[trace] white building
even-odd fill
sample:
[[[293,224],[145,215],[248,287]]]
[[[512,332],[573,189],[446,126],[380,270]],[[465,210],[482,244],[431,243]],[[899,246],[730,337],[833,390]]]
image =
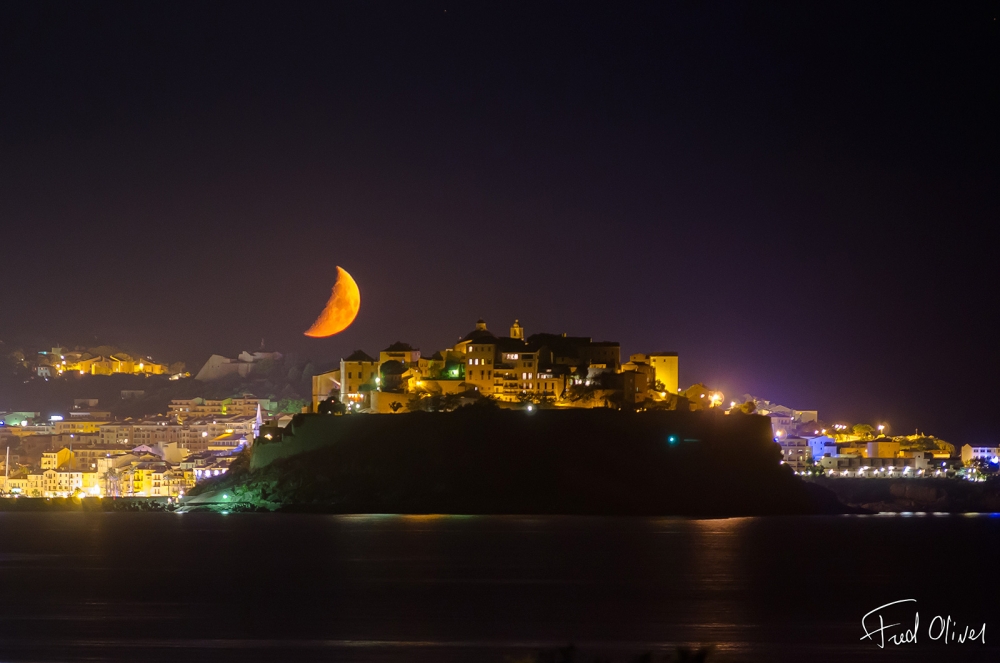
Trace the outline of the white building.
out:
[[[808,463],[812,461],[812,456],[810,444],[805,438],[795,437],[787,437],[783,438],[779,438],[778,443],[782,452],[782,462],[796,471],[800,471],[805,469]]]
[[[817,461],[825,456],[834,456],[838,454],[837,446],[835,440],[829,436],[821,435],[807,438],[811,449],[813,459]]]
[[[1000,462],[1000,447],[994,446],[973,446],[966,444],[961,449],[961,458],[964,463],[968,463],[973,460],[983,459],[992,462]]]
[[[241,377],[248,376],[256,363],[266,359],[277,361],[282,358],[282,354],[275,352],[257,352],[251,353],[244,351],[235,359],[229,358],[219,355],[212,355],[194,378],[200,381],[209,381],[216,380],[230,375],[237,374]]]

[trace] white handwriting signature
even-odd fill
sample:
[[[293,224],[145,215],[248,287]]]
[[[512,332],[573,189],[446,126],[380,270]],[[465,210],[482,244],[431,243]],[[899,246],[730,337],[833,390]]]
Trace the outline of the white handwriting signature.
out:
[[[918,643],[918,633],[920,622],[919,612],[914,612],[912,628],[903,627],[901,631],[891,632],[897,627],[901,626],[901,622],[886,624],[880,611],[891,606],[911,602],[916,604],[916,599],[902,599],[885,604],[865,614],[861,621],[865,634],[859,640],[870,640],[883,649],[887,643],[894,645],[913,644]],[[979,630],[974,627],[966,626],[962,628],[960,624],[953,620],[950,615],[945,616],[937,615],[931,620],[927,630],[927,637],[933,641],[943,640],[945,644],[955,643],[960,644],[975,642],[985,643],[985,622]],[[868,629],[870,625],[869,618],[877,615],[878,623],[877,628]]]

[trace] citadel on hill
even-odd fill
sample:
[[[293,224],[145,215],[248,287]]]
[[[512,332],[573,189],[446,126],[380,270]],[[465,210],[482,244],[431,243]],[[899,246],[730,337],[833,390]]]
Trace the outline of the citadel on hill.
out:
[[[485,321],[480,319],[473,330],[461,337],[456,344],[425,357],[419,350],[401,342],[394,343],[373,357],[360,349],[340,361],[340,368],[312,376],[312,411],[318,411],[322,402],[334,399],[355,411],[385,413],[424,409],[434,398],[473,399],[488,397],[500,402],[549,404],[560,407],[603,407],[614,401],[637,404],[650,400],[667,401],[678,394],[678,356],[676,352],[658,352],[632,355],[627,362],[621,362],[620,343],[549,333],[528,334],[516,319],[506,336],[497,336],[488,329]]]

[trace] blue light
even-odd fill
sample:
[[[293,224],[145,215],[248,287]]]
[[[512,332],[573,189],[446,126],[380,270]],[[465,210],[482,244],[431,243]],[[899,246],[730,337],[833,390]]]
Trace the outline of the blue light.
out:
[[[668,443],[671,445],[676,445],[678,441],[678,437],[674,435],[670,435],[668,438]]]

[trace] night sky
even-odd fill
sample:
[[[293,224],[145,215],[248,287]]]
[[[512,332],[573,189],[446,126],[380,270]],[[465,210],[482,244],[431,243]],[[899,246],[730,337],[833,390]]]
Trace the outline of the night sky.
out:
[[[211,352],[232,355],[260,345],[325,360],[403,340],[430,352],[451,344],[481,317],[499,334],[517,317],[529,332],[564,332],[622,342],[623,355],[650,350],[678,350],[683,384],[701,381],[732,396],[748,392],[836,420],[888,422],[896,433],[922,429],[958,443],[1000,441],[996,405],[998,370],[996,223],[1000,220],[1000,3],[504,3],[32,3],[0,7],[0,222],[3,226],[1,339],[40,338],[59,343],[115,342],[197,367]],[[362,310],[351,329],[324,341],[303,337],[329,295],[338,264],[352,273],[362,289]]]

